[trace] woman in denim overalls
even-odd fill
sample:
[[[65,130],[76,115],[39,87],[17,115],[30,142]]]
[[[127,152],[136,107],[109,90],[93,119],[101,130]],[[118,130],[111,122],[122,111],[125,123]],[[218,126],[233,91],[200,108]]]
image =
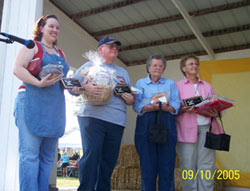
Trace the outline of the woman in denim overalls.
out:
[[[53,165],[58,138],[64,134],[65,126],[65,104],[64,91],[59,81],[62,76],[66,76],[69,68],[61,52],[55,46],[59,32],[59,22],[56,16],[52,15],[48,15],[40,18],[37,22],[34,31],[34,40],[41,41],[33,47],[35,48],[29,49],[22,47],[17,56],[14,69],[14,73],[18,78],[24,82],[20,87],[16,100],[14,113],[19,133],[19,177],[20,191],[48,191],[49,177]],[[52,78],[51,74],[47,75],[45,78],[41,79],[36,75],[32,75],[27,69],[29,63],[36,54],[41,51],[39,49],[40,45],[43,53],[42,59],[42,67],[43,67],[49,64],[56,65],[62,65],[63,69],[62,75]]]

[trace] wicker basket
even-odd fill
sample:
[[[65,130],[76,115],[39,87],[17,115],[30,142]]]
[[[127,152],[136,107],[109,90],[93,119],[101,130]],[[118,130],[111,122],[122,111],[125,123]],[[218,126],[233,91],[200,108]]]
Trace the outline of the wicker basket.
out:
[[[110,88],[104,87],[102,95],[98,96],[94,96],[86,94],[82,94],[83,99],[89,103],[95,105],[100,105],[105,103],[108,102],[112,95],[113,90]]]
[[[103,88],[103,91],[101,95],[99,96],[95,96],[87,94],[82,94],[83,99],[87,102],[94,105],[101,105],[109,101],[111,97],[113,92],[114,84],[112,77],[112,75],[109,70],[106,70],[106,69],[99,66],[93,66],[89,67],[85,67],[80,73],[80,74],[84,79],[85,77],[85,83],[90,83],[92,82]]]

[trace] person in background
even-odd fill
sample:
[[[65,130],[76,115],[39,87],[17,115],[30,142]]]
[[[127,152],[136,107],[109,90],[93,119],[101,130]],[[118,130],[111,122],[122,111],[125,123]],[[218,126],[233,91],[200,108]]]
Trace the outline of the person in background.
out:
[[[119,155],[121,140],[125,126],[126,120],[126,105],[132,105],[134,101],[133,95],[129,93],[124,93],[120,96],[115,96],[113,92],[110,99],[106,104],[98,105],[91,104],[86,101],[83,101],[81,108],[78,114],[78,120],[80,128],[82,143],[83,155],[79,161],[79,175],[80,185],[77,191],[110,190],[110,179]],[[121,42],[109,36],[105,36],[98,42],[98,54],[106,61],[100,66],[108,70],[112,70],[116,72],[116,79],[123,79],[119,83],[127,84],[131,86],[131,82],[127,71],[123,68],[114,64],[114,60],[118,57],[118,50],[121,45]],[[74,87],[72,91],[73,92],[78,94],[87,93],[92,96],[97,96],[102,95],[103,88],[93,83],[88,83],[84,85],[84,90]],[[92,62],[87,62],[76,71],[74,78],[78,78],[81,79],[80,72],[86,67],[94,66]]]
[[[159,177],[159,190],[163,190],[174,191],[174,171],[176,152],[175,148],[177,136],[176,131],[175,116],[178,112],[180,107],[180,103],[178,94],[178,90],[174,81],[163,77],[162,76],[166,68],[166,61],[162,55],[152,55],[147,59],[146,66],[147,72],[150,74],[145,78],[139,79],[136,84],[136,88],[141,90],[143,94],[136,95],[133,107],[135,112],[138,114],[136,123],[135,136],[135,144],[140,160],[140,164],[142,175],[142,179],[141,190],[146,191],[152,191],[156,190],[156,178]],[[158,144],[152,143],[148,140],[149,128],[151,125],[155,123],[156,113],[159,109],[160,97],[165,98],[162,103],[162,122],[164,127],[168,128],[168,142],[164,144]]]
[[[182,104],[181,107],[180,112],[177,117],[177,134],[178,136],[177,151],[180,161],[180,165],[182,172],[185,170],[195,175],[198,172],[197,178],[187,179],[182,179],[182,185],[183,191],[213,191],[214,183],[213,179],[202,178],[202,176],[199,172],[201,171],[206,172],[213,174],[215,166],[216,155],[215,151],[204,147],[205,142],[206,134],[209,130],[211,119],[211,117],[218,117],[218,112],[212,109],[209,113],[210,117],[206,117],[199,115],[195,113],[194,106],[190,107],[185,107],[183,100],[189,98],[197,96],[202,96],[203,99],[213,96],[215,92],[211,85],[207,82],[202,80],[198,77],[199,67],[199,58],[194,55],[187,55],[181,59],[180,64],[180,70],[184,75],[184,79],[177,82],[178,92],[179,90],[179,96]],[[223,132],[217,121],[213,120],[212,124],[214,133],[221,133]]]
[[[30,49],[26,48],[25,46],[21,47],[17,55],[14,68],[14,74],[25,83],[20,86],[18,94],[16,98],[14,114],[17,128],[18,126],[19,150],[19,179],[20,191],[49,191],[49,178],[55,157],[56,147],[59,138],[64,134],[65,126],[65,104],[64,91],[59,81],[62,76],[66,76],[69,68],[64,57],[58,52],[60,51],[56,46],[57,39],[59,34],[59,21],[55,15],[48,15],[42,17],[37,21],[33,32],[34,36],[34,40],[39,41],[34,48]],[[39,76],[33,76],[27,68],[34,56],[38,54],[38,46],[41,46],[43,54],[41,61],[42,68],[49,64],[54,65],[61,65],[63,68],[63,73],[53,79],[51,73],[41,80]]]
[[[77,151],[72,155],[74,156],[70,157],[70,160],[77,160],[81,157],[80,156]]]
[[[61,157],[62,167],[62,173],[63,177],[68,177],[68,168],[67,168],[69,165],[69,157],[65,151]]]
[[[61,157],[60,150],[59,148],[58,151],[57,162],[60,161]]]

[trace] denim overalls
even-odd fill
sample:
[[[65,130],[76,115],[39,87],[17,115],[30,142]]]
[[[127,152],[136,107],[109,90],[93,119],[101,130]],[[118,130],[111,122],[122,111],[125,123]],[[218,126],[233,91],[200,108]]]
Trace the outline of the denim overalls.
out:
[[[64,91],[59,81],[56,84],[48,87],[41,88],[25,83],[26,91],[19,92],[16,101],[14,114],[19,132],[19,177],[20,191],[48,191],[48,185],[51,168],[52,168],[55,155],[57,141],[59,137],[63,135],[65,128],[65,104]],[[41,44],[43,49],[42,68],[48,64],[63,64],[63,74],[65,77],[69,69],[69,68],[63,57],[46,53],[45,49],[42,43]]]

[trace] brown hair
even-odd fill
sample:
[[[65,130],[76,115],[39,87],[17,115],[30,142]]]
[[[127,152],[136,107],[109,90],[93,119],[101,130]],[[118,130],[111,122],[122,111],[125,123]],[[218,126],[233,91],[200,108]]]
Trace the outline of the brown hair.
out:
[[[199,65],[199,58],[196,56],[192,54],[188,55],[187,55],[181,58],[180,65],[180,69],[184,76],[186,76],[185,72],[183,72],[182,67],[186,66],[186,61],[191,58],[195,59],[198,63]]]
[[[35,24],[35,26],[33,30],[33,39],[39,41],[41,41],[43,34],[40,29],[40,27],[44,27],[45,26],[48,19],[50,18],[57,19],[55,20],[59,21],[57,17],[54,15],[45,15],[47,16],[43,16],[38,19]],[[52,44],[56,45],[57,42],[56,41]]]

